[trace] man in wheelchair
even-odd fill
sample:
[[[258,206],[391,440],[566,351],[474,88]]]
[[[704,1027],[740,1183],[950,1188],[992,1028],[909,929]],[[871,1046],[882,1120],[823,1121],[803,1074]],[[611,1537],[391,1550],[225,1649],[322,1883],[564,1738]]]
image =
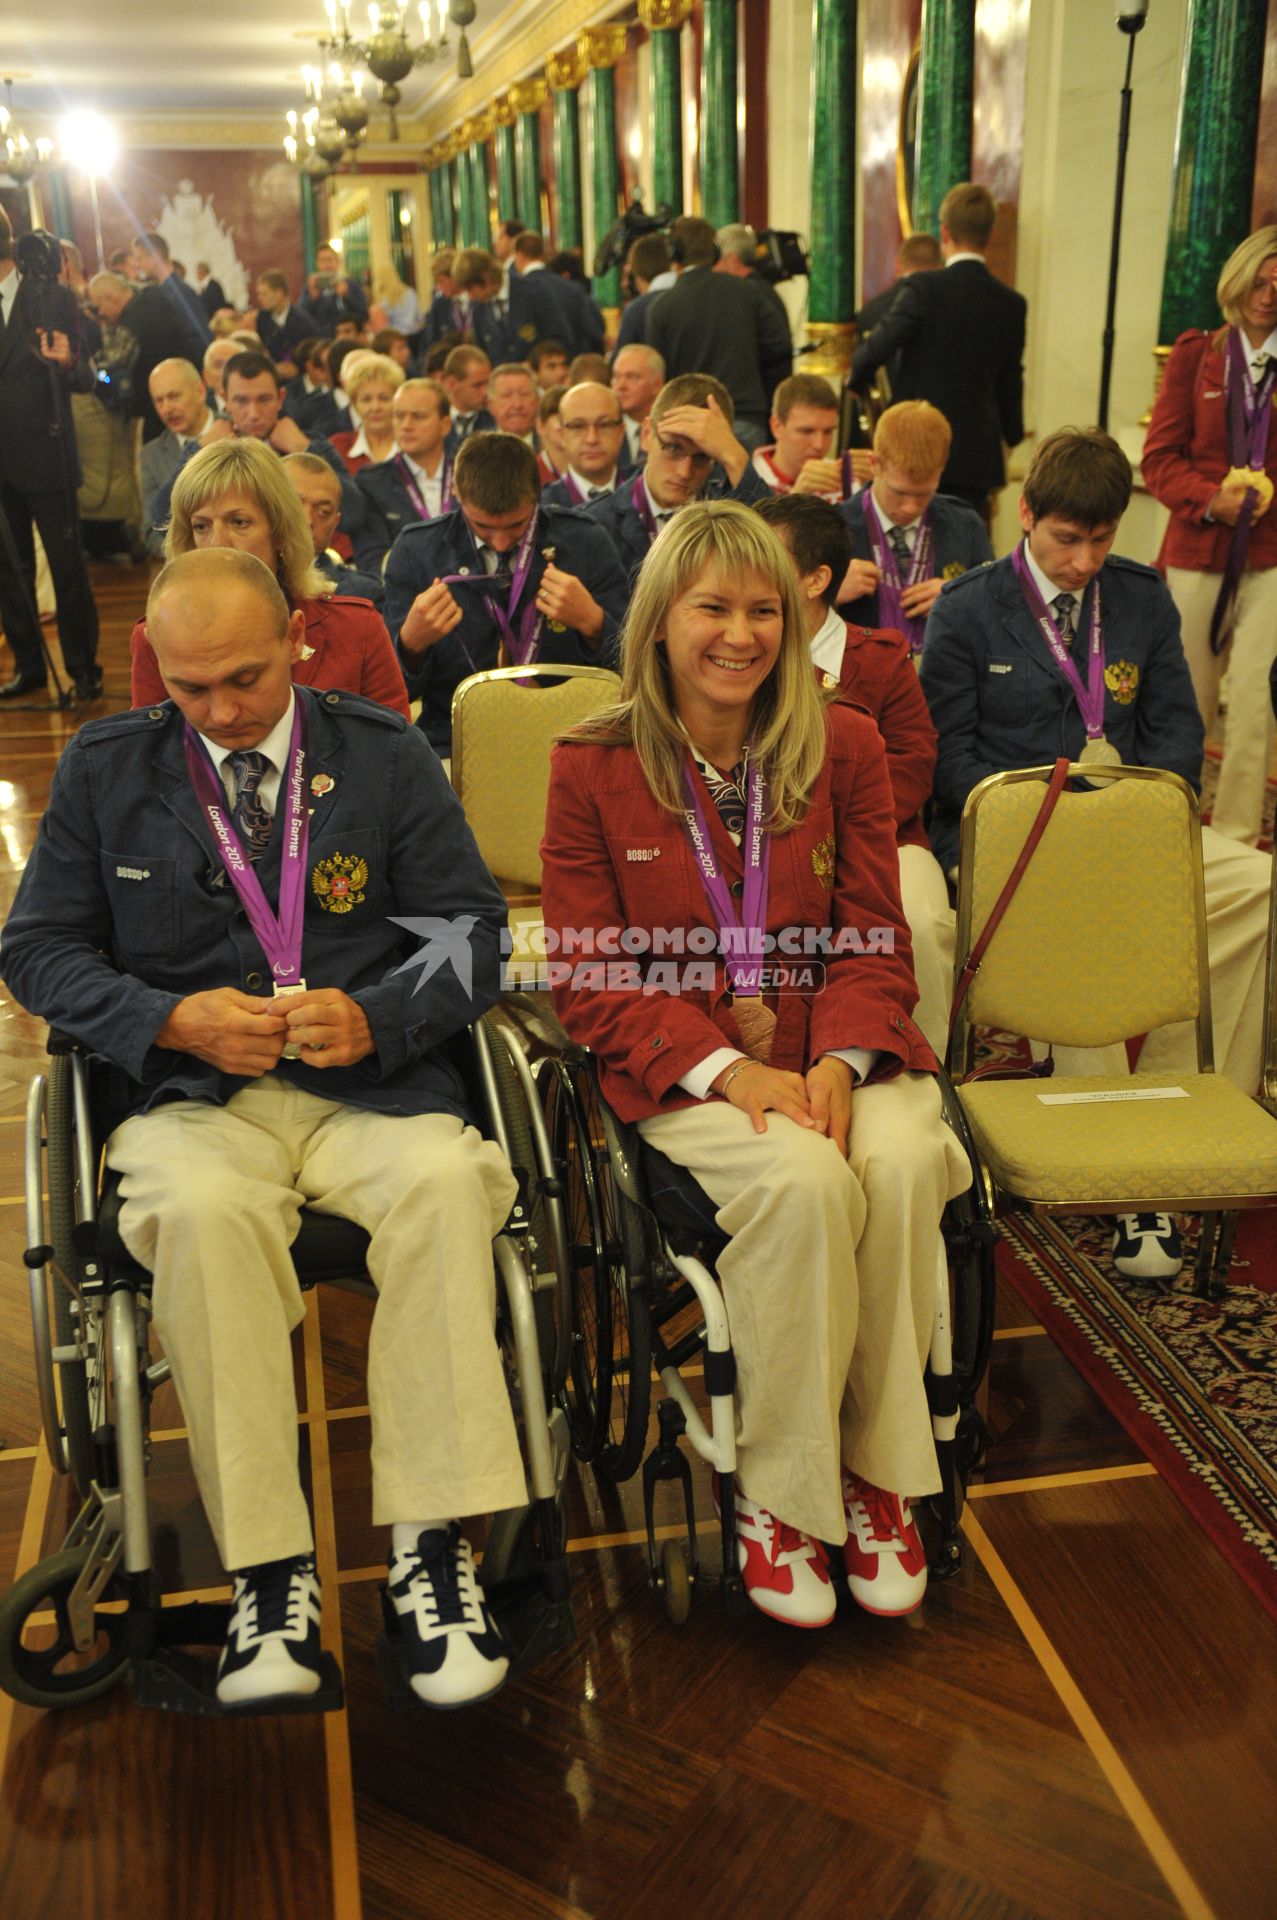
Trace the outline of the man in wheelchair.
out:
[[[503,1683],[509,1661],[456,1518],[522,1505],[526,1482],[496,1339],[492,1244],[514,1201],[515,1184],[500,1150],[468,1123],[465,1089],[448,1047],[496,998],[504,907],[430,747],[398,714],[348,694],[292,687],[290,668],[304,637],[269,570],[250,555],[223,550],[188,553],[164,568],[151,589],[147,620],[170,701],[86,725],[66,748],[0,950],[0,969],[14,996],[127,1076],[128,1110],[106,1140],[106,1165],[121,1181],[120,1235],[153,1277],[153,1314],[183,1406],[196,1479],[224,1565],[233,1572],[233,1610],[216,1686],[223,1707],[253,1708],[316,1693],[321,1684],[320,1600],[310,1519],[299,1481],[291,1334],[305,1310],[289,1251],[302,1206],[353,1220],[370,1234],[368,1268],[379,1293],[369,1350],[374,1522],[393,1526],[386,1605],[400,1664],[417,1697],[441,1708],[484,1698]],[[446,954],[421,954],[396,915],[437,922]]]

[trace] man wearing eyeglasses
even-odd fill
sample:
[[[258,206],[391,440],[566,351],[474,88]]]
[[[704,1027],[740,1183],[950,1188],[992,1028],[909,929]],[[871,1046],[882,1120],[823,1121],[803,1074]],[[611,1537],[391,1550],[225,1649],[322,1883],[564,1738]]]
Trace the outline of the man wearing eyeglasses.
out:
[[[563,396],[560,409],[560,426],[569,453],[569,465],[562,477],[542,489],[543,505],[583,507],[614,492],[620,477],[618,463],[625,436],[624,418],[618,397],[609,387],[595,382],[583,382],[569,388]]]
[[[711,375],[685,374],[668,381],[657,396],[640,432],[646,466],[601,498],[587,504],[587,510],[609,534],[632,583],[653,541],[674,513],[691,499],[730,499],[746,505],[768,497],[768,489],[750,463],[750,455],[734,434],[734,405],[726,387]],[[563,421],[573,416],[568,395],[563,399]]]

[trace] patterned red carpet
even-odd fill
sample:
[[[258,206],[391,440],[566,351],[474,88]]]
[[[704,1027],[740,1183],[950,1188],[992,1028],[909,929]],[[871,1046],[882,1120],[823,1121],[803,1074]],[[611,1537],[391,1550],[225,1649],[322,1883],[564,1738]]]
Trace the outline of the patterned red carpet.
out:
[[[997,1259],[1002,1277],[1016,1291],[1268,1609],[1277,1617],[1277,1208],[1243,1213],[1229,1291],[1223,1302],[1199,1301],[1190,1291],[1195,1220],[1184,1218],[1185,1270],[1172,1290],[1125,1280],[1115,1274],[1109,1260],[1111,1229],[1102,1219],[1014,1215],[1004,1218]]]

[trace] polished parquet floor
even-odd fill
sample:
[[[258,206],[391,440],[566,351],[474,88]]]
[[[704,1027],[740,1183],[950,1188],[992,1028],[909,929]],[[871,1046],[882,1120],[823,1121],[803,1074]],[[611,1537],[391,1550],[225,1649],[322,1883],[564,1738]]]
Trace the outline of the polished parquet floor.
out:
[[[1088,1389],[1010,1295],[1001,1301],[988,1404],[995,1449],[965,1511],[965,1567],[907,1623],[850,1617],[812,1636],[726,1613],[708,1592],[676,1631],[646,1586],[638,1484],[601,1490],[587,1472],[571,1488],[576,1643],[483,1708],[452,1716],[392,1713],[381,1697],[372,1653],[385,1539],[369,1524],[364,1301],[332,1292],[313,1299],[296,1347],[302,1444],[314,1506],[329,1632],[347,1677],[344,1715],[228,1724],[145,1712],[119,1691],[85,1708],[43,1715],[0,1696],[0,1912],[9,1920],[483,1920],[551,1916],[877,1920],[1199,1916],[1251,1920],[1277,1913],[1277,1628]],[[0,995],[0,1589],[58,1544],[69,1518],[67,1489],[50,1474],[38,1437],[21,1245],[21,1112],[28,1075],[41,1062],[42,1028]],[[223,1579],[195,1498],[176,1399],[160,1393],[150,1488],[159,1562],[174,1594],[216,1592]],[[74,715],[0,712],[0,910],[10,903]],[[127,633],[146,591],[142,574],[103,566],[94,574],[104,617],[105,710],[127,703]],[[707,1558],[716,1552],[706,1479],[697,1471]]]

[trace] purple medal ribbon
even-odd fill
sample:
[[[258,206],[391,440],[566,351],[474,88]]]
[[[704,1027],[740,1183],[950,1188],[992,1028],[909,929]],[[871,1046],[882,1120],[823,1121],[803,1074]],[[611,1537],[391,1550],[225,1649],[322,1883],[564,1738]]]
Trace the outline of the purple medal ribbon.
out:
[[[1277,364],[1271,360],[1258,384],[1253,383],[1239,328],[1230,328],[1225,354],[1225,401],[1229,458],[1232,467],[1261,471],[1265,469],[1272,412],[1272,398],[1277,382]],[[1230,635],[1236,595],[1245,566],[1251,528],[1258,497],[1255,489],[1248,489],[1234,530],[1211,622],[1210,643],[1213,654],[1219,654]]]
[[[631,502],[647,533],[649,545],[655,541],[659,532],[659,524],[653,512],[647,491],[644,477],[640,474],[631,488]]]
[[[417,486],[412,470],[402,453],[395,453],[395,465],[402,483],[420,519],[424,521],[432,518],[424,498]],[[440,516],[452,510],[454,504],[451,491],[452,461],[445,453],[443,464],[441,483]]]
[[[1021,545],[1012,553],[1011,562],[1030,611],[1040,629],[1058,669],[1071,688],[1089,740],[1102,738],[1105,700],[1105,662],[1098,576],[1086,589],[1079,629],[1083,627],[1088,597],[1090,601],[1090,632],[1088,678],[1085,686],[1069,651],[1064,645],[1054,620],[1031,575]]]
[[[747,779],[747,809],[741,850],[744,866],[744,883],[741,913],[738,917],[730,890],[715,860],[708,824],[696,788],[694,764],[689,756],[683,782],[690,803],[684,814],[685,826],[712,911],[717,919],[728,987],[736,997],[759,997],[769,886],[770,838],[764,831],[769,798],[761,768],[751,764]]]
[[[221,860],[268,963],[277,988],[301,983],[305,866],[308,847],[309,815],[305,800],[304,776],[306,753],[305,709],[302,700],[295,697],[295,709],[287,763],[280,788],[284,825],[280,875],[278,916],[272,911],[258,877],[233,826],[222,783],[202,742],[188,723],[184,731],[184,749],[188,771],[202,810],[208,819]]]
[[[540,515],[535,512],[517,550],[509,594],[508,608],[500,606],[494,596],[499,590],[481,562],[476,573],[443,576],[443,583],[451,586],[475,586],[488,595],[488,609],[500,631],[511,664],[521,666],[534,664],[538,657],[543,618],[537,611],[534,597],[522,610],[519,617],[519,631],[516,637],[512,621],[528,582]],[[465,644],[460,641],[473,673],[478,671]]]
[[[878,592],[878,621],[880,626],[897,629],[905,634],[913,655],[921,654],[926,621],[906,614],[903,608],[902,595],[905,590],[931,577],[933,541],[930,508],[922,515],[915,540],[907,578],[902,579],[894,551],[886,536],[872,496],[872,487],[863,491],[865,522],[875,562],[882,576]]]
[[[561,477],[563,486],[574,506],[582,506],[586,504],[586,499],[573,478],[570,470],[563,472]]]

